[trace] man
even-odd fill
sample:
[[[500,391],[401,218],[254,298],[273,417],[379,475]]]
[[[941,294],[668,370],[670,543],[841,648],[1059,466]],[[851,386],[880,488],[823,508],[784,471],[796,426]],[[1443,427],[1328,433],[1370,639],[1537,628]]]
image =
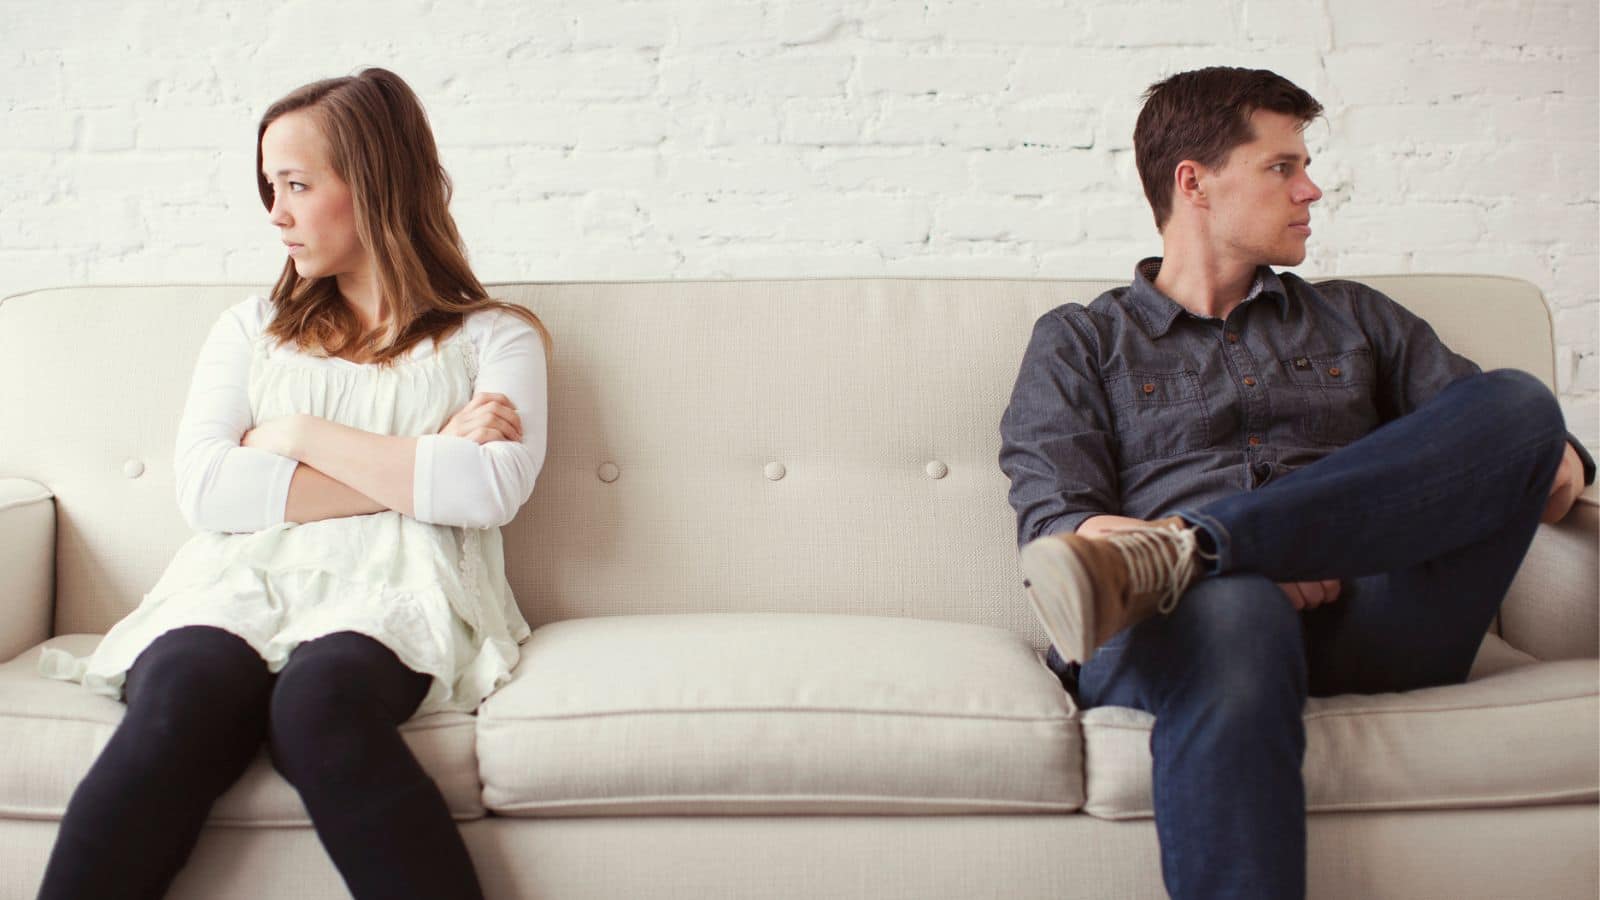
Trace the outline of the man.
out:
[[[1309,94],[1270,71],[1211,68],[1176,75],[1149,88],[1135,130],[1136,163],[1163,242],[1164,256],[1139,262],[1131,285],[1049,312],[1037,322],[1002,424],[1001,466],[1010,479],[1028,596],[1053,645],[1050,662],[1084,707],[1119,705],[1153,712],[1153,789],[1165,884],[1174,897],[1298,897],[1305,892],[1304,701],[1308,695],[1405,690],[1462,681],[1540,521],[1560,520],[1594,472],[1594,462],[1567,433],[1554,396],[1530,375],[1508,370],[1486,373],[1442,345],[1430,326],[1378,292],[1351,282],[1310,283],[1270,268],[1303,262],[1316,187],[1301,130],[1323,110]]]

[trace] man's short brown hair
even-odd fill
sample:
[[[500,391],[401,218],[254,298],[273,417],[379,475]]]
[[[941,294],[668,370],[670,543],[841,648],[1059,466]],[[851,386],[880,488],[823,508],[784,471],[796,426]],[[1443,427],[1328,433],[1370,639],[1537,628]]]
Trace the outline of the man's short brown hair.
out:
[[[1234,148],[1255,139],[1249,118],[1259,108],[1293,116],[1307,124],[1322,113],[1322,105],[1302,89],[1274,72],[1231,67],[1210,67],[1173,75],[1151,86],[1143,95],[1144,103],[1137,120],[1134,136],[1136,165],[1158,229],[1163,229],[1172,212],[1173,174],[1177,164],[1187,159],[1209,167],[1220,167]]]

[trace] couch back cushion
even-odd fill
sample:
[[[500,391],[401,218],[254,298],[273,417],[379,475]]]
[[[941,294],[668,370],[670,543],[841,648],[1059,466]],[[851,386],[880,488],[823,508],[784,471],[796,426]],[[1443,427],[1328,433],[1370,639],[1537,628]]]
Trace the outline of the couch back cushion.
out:
[[[531,625],[583,616],[649,612],[770,611],[856,613],[964,621],[1010,628],[1043,645],[1021,593],[1007,482],[998,468],[998,424],[1034,319],[1058,304],[1089,301],[1113,282],[1081,280],[852,279],[791,281],[499,284],[491,293],[537,311],[552,332],[550,445],[537,489],[516,520],[503,529],[509,581]],[[260,286],[69,287],[17,295],[0,304],[0,475],[38,480],[57,497],[56,632],[103,631],[135,606],[188,534],[173,497],[172,447],[197,351],[217,314]],[[1549,316],[1538,290],[1524,281],[1482,276],[1390,276],[1365,280],[1431,321],[1448,344],[1488,368],[1512,365],[1551,381],[1553,357]]]

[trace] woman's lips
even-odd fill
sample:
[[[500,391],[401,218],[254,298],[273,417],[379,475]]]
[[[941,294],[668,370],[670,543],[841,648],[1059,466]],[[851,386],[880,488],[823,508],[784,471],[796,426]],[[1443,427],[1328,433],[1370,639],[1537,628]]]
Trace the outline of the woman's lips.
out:
[[[1308,237],[1312,232],[1312,230],[1308,224],[1293,224],[1288,227],[1297,233]]]
[[[299,251],[304,249],[304,244],[286,243],[285,245],[289,255],[293,255]]]

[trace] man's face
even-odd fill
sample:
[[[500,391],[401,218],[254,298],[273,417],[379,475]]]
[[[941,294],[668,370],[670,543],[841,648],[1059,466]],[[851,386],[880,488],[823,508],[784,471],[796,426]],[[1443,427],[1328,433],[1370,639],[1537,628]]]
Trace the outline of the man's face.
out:
[[[1305,260],[1311,207],[1323,194],[1305,171],[1311,161],[1302,135],[1303,122],[1290,115],[1259,109],[1250,117],[1255,139],[1234,148],[1220,168],[1200,170],[1199,183],[1209,204],[1209,234],[1216,253],[1255,265],[1294,266]]]

